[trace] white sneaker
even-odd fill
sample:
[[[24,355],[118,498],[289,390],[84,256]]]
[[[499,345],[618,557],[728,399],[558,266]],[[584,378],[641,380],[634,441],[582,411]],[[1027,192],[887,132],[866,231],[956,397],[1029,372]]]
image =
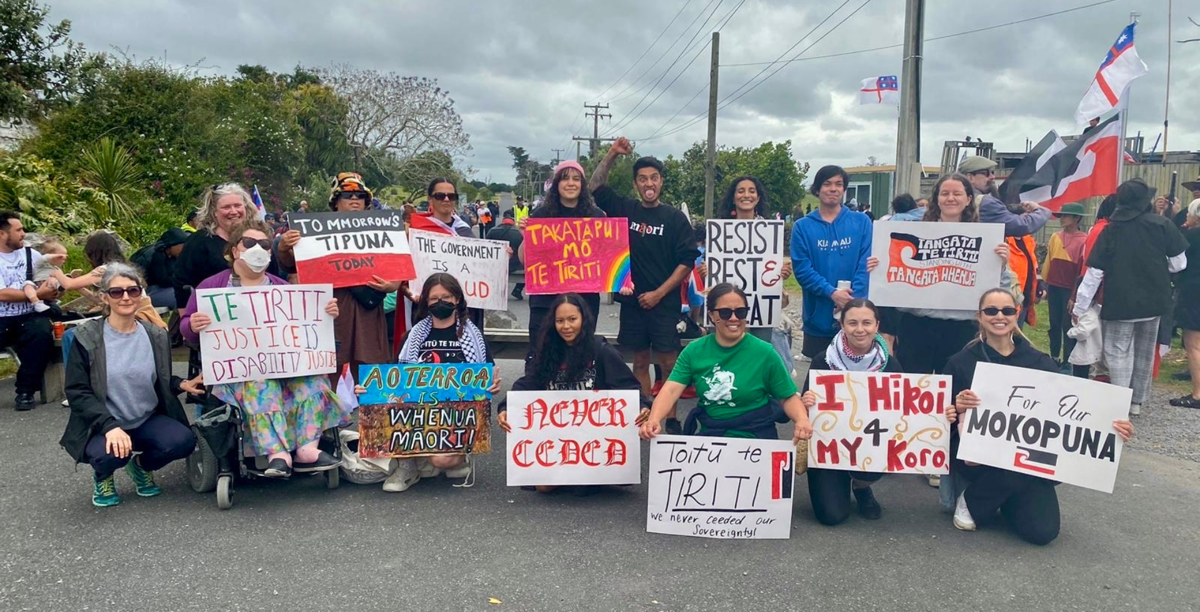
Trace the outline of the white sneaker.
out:
[[[960,494],[957,501],[953,518],[953,524],[957,529],[965,531],[976,531],[976,524],[972,517],[965,501],[964,495]]]
[[[403,492],[421,480],[421,476],[412,460],[401,460],[397,462],[397,468],[385,479],[382,487],[385,492]]]
[[[939,488],[941,482],[940,475],[927,475],[927,481],[930,487]]]
[[[468,456],[465,462],[462,466],[445,470],[444,472],[447,478],[456,479],[465,479],[472,473],[472,467],[470,457]]]
[[[32,304],[34,311],[38,313],[43,313],[50,310],[50,306],[44,302],[40,301]]]
[[[416,458],[420,478],[434,478],[442,474],[442,470],[434,467],[428,458]]]
[[[1141,404],[1131,404],[1129,414],[1131,416],[1136,416],[1140,415]]]

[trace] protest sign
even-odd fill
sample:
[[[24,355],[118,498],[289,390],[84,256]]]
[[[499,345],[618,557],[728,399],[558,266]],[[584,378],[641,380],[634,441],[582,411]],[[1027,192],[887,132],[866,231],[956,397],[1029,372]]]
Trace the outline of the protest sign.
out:
[[[790,538],[795,451],[791,441],[661,435],[651,440],[647,522],[647,532],[721,539],[785,539]]]
[[[932,223],[882,221],[874,223],[872,253],[880,262],[871,274],[869,297],[878,306],[975,310],[982,291],[999,286],[1001,269],[1005,263],[993,252],[1004,240],[1003,224],[987,223]]]
[[[810,371],[809,387],[818,397],[817,404],[808,411],[814,432],[809,444],[808,466],[814,468],[890,473],[947,474],[949,465],[950,432],[945,410],[951,403],[952,382],[950,376],[877,372]]]
[[[510,391],[507,398],[509,422],[512,430],[508,435],[507,486],[538,485],[599,485],[640,484],[640,443],[635,420],[640,409],[640,393],[636,390],[619,391]]]
[[[524,234],[526,294],[534,295],[574,292],[583,293],[617,292],[624,287],[631,286],[628,229],[628,220],[623,218],[529,218]]]
[[[1124,443],[1111,424],[1114,420],[1127,419],[1132,389],[1043,371],[980,362],[976,367],[971,388],[980,398],[982,405],[959,415],[960,441],[957,458],[999,468],[1105,492],[1112,493]]]
[[[302,237],[294,248],[298,277],[307,283],[329,282],[336,288],[366,285],[375,275],[387,281],[411,280],[416,276],[402,217],[398,211],[362,211],[339,213],[290,213],[288,218],[289,228],[298,231]]]
[[[416,271],[416,279],[412,284],[415,293],[419,293],[427,277],[438,272],[447,273],[455,277],[461,285],[466,296],[468,307],[492,310],[507,310],[508,292],[509,258],[505,247],[509,246],[506,241],[496,241],[441,234],[420,230],[410,230],[410,245]]]
[[[710,220],[706,222],[706,256],[707,271],[706,288],[725,282],[733,284],[748,295],[750,311],[747,326],[774,328],[782,317],[783,288],[782,269],[784,261],[784,221],[760,220]]]
[[[361,458],[406,458],[444,454],[485,453],[490,452],[490,405],[493,368],[492,364],[403,364],[399,365],[360,365],[359,376],[366,393],[359,397],[359,454]]]
[[[336,371],[336,354],[333,319],[324,312],[332,296],[333,286],[325,284],[215,288],[196,290],[197,312],[208,316],[212,322],[199,334],[205,383],[210,385],[331,373]]]

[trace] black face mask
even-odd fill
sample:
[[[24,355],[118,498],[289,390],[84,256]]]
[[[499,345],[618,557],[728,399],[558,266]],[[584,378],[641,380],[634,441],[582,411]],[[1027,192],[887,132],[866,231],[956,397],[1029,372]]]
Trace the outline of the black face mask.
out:
[[[456,305],[446,300],[440,300],[429,307],[430,314],[437,319],[447,319],[456,311]]]

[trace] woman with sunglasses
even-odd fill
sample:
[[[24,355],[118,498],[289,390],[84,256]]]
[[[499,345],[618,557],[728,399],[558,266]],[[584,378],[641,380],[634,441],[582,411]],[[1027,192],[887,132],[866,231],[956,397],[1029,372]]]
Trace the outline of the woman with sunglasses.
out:
[[[904,372],[898,360],[889,354],[887,343],[879,332],[880,312],[873,302],[862,299],[853,299],[842,309],[839,316],[840,328],[826,350],[812,360],[810,371],[899,372]],[[849,517],[850,507],[847,489],[853,492],[859,513],[864,519],[875,520],[881,517],[882,509],[873,495],[870,485],[882,477],[882,473],[853,472],[844,470],[809,468],[807,472],[810,497],[815,516],[823,525],[838,525]],[[810,390],[807,375],[804,382],[802,400],[807,411],[817,404],[817,394]]]
[[[91,320],[75,328],[75,339],[66,365],[65,386],[71,413],[60,444],[77,463],[88,462],[94,470],[92,503],[98,507],[114,506],[120,502],[114,479],[115,472],[123,466],[134,483],[137,496],[148,497],[159,495],[163,491],[155,484],[154,473],[171,462],[190,456],[196,441],[172,384],[170,340],[164,329],[136,318],[145,283],[136,269],[124,263],[110,261],[100,282],[100,298],[104,305],[105,317]]]
[[[342,402],[330,386],[329,378],[319,374],[282,379],[270,379],[213,385],[210,390],[221,401],[241,407],[250,434],[249,441],[256,455],[267,457],[268,463],[264,476],[285,478],[294,473],[318,472],[337,468],[339,462],[327,453],[318,449],[318,440],[326,429],[349,423],[353,409]],[[259,219],[249,219],[231,228],[226,255],[232,267],[201,282],[196,289],[274,285],[288,285],[286,280],[265,272],[271,259],[271,228]],[[181,318],[180,329],[186,340],[199,344],[199,335],[213,322],[209,316],[197,311],[197,300],[194,291]],[[339,315],[339,301],[331,298],[324,311],[336,321]]]
[[[609,345],[603,337],[595,334],[596,319],[583,297],[576,293],[566,293],[553,298],[539,338],[526,361],[525,374],[513,384],[511,391],[577,391],[600,390],[641,390],[640,384],[618,351]],[[651,401],[645,394],[640,394],[642,407],[634,422],[638,426],[649,416]],[[500,404],[497,421],[506,432],[511,432],[505,404]],[[535,490],[545,493],[555,490],[558,486],[537,486]]]
[[[746,333],[746,319],[749,313],[748,300],[743,291],[728,283],[720,283],[710,289],[707,298],[709,320],[716,331],[688,344],[681,353],[668,379],[655,399],[650,415],[640,428],[642,439],[652,439],[662,431],[662,422],[673,409],[686,387],[695,385],[699,405],[689,414],[683,432],[694,432],[698,423],[701,436],[777,439],[776,417],[768,401],[773,398],[780,401],[787,416],[794,422],[793,441],[806,440],[812,435],[812,428],[795,386],[782,361],[770,344]]]
[[[1056,482],[1033,476],[988,466],[969,464],[952,458],[952,472],[966,480],[965,489],[957,497],[953,521],[957,529],[974,532],[978,523],[991,523],[998,512],[1021,539],[1039,545],[1047,544],[1057,537],[1060,527],[1060,510],[1055,488]],[[952,421],[965,419],[964,411],[979,408],[980,398],[970,389],[977,363],[992,363],[1057,373],[1059,369],[1050,357],[1034,348],[1018,329],[1020,308],[1009,290],[997,288],[983,293],[976,316],[978,328],[977,337],[948,361],[944,373],[953,378],[954,410],[950,412]],[[1134,426],[1127,420],[1116,420],[1111,425],[1124,441],[1134,435]],[[951,439],[951,457],[957,457],[960,439],[955,426]]]

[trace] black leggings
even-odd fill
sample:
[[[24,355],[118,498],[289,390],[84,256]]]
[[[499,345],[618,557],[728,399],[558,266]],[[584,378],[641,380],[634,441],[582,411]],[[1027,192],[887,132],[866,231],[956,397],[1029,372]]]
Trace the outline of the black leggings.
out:
[[[898,327],[896,357],[903,366],[905,372],[930,374],[942,372],[949,358],[964,348],[978,333],[978,324],[972,320],[948,320],[902,313]]]
[[[849,517],[852,507],[850,492],[852,480],[871,484],[883,477],[882,473],[853,472],[841,470],[810,468],[806,471],[811,504],[817,520],[824,525],[832,526],[842,523]]]
[[[980,525],[992,522],[998,512],[1022,540],[1038,545],[1048,544],[1058,536],[1060,529],[1060,510],[1054,483],[1044,479],[987,466],[968,467],[970,483],[963,494],[973,519]]]
[[[1076,344],[1075,340],[1067,337],[1067,332],[1071,326],[1070,314],[1066,307],[1072,293],[1071,289],[1053,286],[1048,286],[1049,314],[1049,336],[1050,348],[1049,355],[1057,361],[1066,362]]]

